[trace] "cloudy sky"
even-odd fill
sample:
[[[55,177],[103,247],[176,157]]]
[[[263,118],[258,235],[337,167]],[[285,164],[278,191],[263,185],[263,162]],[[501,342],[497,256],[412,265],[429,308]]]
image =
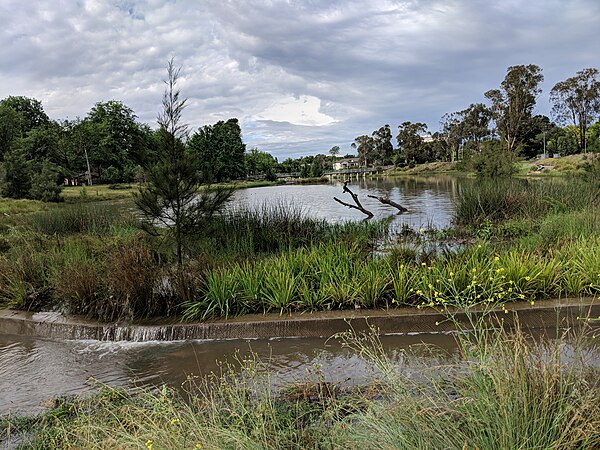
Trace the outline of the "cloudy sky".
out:
[[[52,119],[84,117],[96,102],[113,99],[122,101],[134,110],[140,120],[154,126],[160,106],[167,61],[172,57],[182,66],[180,88],[189,103],[183,118],[193,128],[233,117],[240,119],[245,142],[280,158],[327,152],[335,144],[348,153],[354,137],[371,132],[388,122],[394,130],[403,121],[420,121],[437,131],[441,115],[484,100],[483,92],[499,86],[509,65],[534,63],[544,68],[544,92],[538,101],[538,112],[549,114],[548,92],[555,83],[586,67],[600,67],[599,34],[600,0],[260,0],[0,0],[0,99],[13,94],[38,98]]]

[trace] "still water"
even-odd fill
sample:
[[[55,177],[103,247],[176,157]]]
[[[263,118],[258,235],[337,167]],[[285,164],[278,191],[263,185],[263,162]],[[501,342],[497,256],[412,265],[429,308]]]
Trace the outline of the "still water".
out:
[[[347,186],[358,196],[364,208],[372,212],[376,218],[392,218],[392,226],[400,226],[406,224],[414,229],[433,227],[437,229],[442,229],[450,226],[454,210],[454,202],[458,195],[460,184],[469,181],[451,176],[430,176],[391,178],[385,177],[366,179],[353,179]],[[349,220],[363,220],[366,216],[359,211],[344,206],[333,200],[334,196],[347,203],[353,203],[351,196],[343,191],[343,183],[339,180],[332,183],[316,185],[290,185],[256,188],[237,191],[234,197],[234,204],[248,205],[251,209],[254,205],[269,204],[291,204],[302,209],[308,215],[333,222],[341,222]],[[396,209],[382,204],[368,195],[380,197],[387,195],[392,200],[409,210],[399,216]]]
[[[4,335],[0,329],[0,414],[26,414],[44,411],[41,402],[56,396],[91,393],[102,383],[113,386],[160,385],[180,386],[189,375],[202,375],[218,370],[217,361],[230,360],[237,351],[247,354],[252,351],[258,354],[274,370],[274,382],[281,383],[305,379],[307,370],[316,365],[320,367],[327,381],[360,383],[367,380],[371,371],[369,365],[332,340],[316,339],[276,339],[265,341],[229,341],[147,342],[142,343],[53,340]],[[431,226],[440,229],[450,225],[460,180],[449,176],[352,180],[349,186],[359,197],[364,207],[374,213],[376,218],[391,218],[393,227],[405,224],[417,229]],[[319,185],[294,185],[248,189],[236,192],[234,202],[252,207],[264,204],[293,204],[311,216],[335,222],[364,219],[363,213],[345,207],[334,201],[333,196],[351,204],[350,194],[342,194],[342,182]],[[402,362],[404,357],[403,349],[414,348],[420,364],[431,365],[455,353],[454,340],[450,335],[390,336],[382,338],[387,352],[393,359]],[[407,213],[398,216],[396,210],[367,197],[367,195],[387,196],[408,209]],[[439,354],[432,355],[422,342],[437,346]],[[406,367],[417,361],[413,358],[411,363],[404,361]]]

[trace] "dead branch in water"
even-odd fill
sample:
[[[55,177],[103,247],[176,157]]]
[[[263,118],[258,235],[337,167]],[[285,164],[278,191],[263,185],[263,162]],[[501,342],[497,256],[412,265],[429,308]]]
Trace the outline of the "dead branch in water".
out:
[[[382,197],[378,197],[373,195],[367,195],[368,197],[376,199],[383,204],[385,204],[393,207],[399,210],[397,214],[401,214],[408,211],[408,209],[390,199],[388,195],[387,194]]]
[[[363,207],[358,198],[358,195],[352,192],[347,186],[348,180],[344,182],[343,188],[343,192],[351,195],[355,205],[350,204],[342,201],[334,196],[334,200],[343,205],[350,208],[359,210],[369,218],[373,218],[373,213]]]

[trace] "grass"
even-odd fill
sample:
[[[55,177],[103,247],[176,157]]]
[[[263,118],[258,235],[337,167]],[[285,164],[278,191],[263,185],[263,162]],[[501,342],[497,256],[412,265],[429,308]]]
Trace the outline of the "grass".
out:
[[[500,328],[495,330],[475,330],[478,336],[458,334],[460,352],[457,358],[437,367],[423,368],[419,377],[406,377],[396,361],[385,355],[376,336],[347,333],[338,336],[344,346],[376,370],[370,385],[344,389],[317,374],[280,389],[273,388],[270,369],[259,359],[252,356],[223,365],[220,372],[198,380],[190,380],[184,397],[166,387],[132,392],[104,387],[98,395],[86,399],[64,398],[51,412],[36,418],[2,418],[0,429],[6,443],[21,439],[16,448],[43,449],[49,448],[124,449],[305,449],[389,448],[400,449],[484,448],[489,449],[523,448],[588,449],[600,447],[600,388],[598,367],[588,364],[585,354],[591,351],[582,334],[551,340],[534,341],[520,330],[509,332]]]
[[[561,180],[542,182],[535,182],[519,179],[507,179],[505,180],[480,180],[474,183],[466,184],[462,187],[462,191],[456,202],[455,223],[460,226],[478,227],[486,222],[497,223],[513,219],[541,218],[551,213],[565,213],[579,211],[597,205],[600,198],[600,187],[595,183],[573,178],[567,182]]]

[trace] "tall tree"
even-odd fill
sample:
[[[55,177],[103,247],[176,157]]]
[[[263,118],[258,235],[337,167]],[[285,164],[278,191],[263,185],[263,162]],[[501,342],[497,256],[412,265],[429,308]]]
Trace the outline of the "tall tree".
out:
[[[50,121],[49,117],[46,114],[40,101],[35,99],[22,96],[10,96],[0,101],[0,105],[8,107],[20,114],[21,117],[20,126],[21,137],[24,137],[31,130],[38,127],[47,125]]]
[[[375,152],[375,144],[374,139],[370,136],[366,135],[362,135],[357,137],[351,145],[351,147],[357,150],[359,160],[361,165],[367,168],[371,162],[372,163],[376,157]]]
[[[550,98],[553,105],[553,113],[557,121],[563,125],[571,124],[578,128],[577,139],[577,143],[580,151],[587,151],[587,131],[589,127],[600,114],[600,81],[597,79],[598,75],[598,69],[592,68],[587,68],[576,73],[576,75],[558,83],[553,87],[550,93]]]
[[[481,103],[470,104],[468,108],[460,112],[461,118],[461,129],[466,145],[470,146],[476,153],[481,153],[481,146],[483,141],[491,136],[491,131],[489,126],[492,119],[492,111],[483,104]]]
[[[187,99],[181,98],[180,93],[176,86],[181,68],[176,68],[172,58],[167,65],[167,80],[162,102],[162,110],[157,119],[158,124],[159,148],[158,162],[147,170],[147,182],[135,197],[135,201],[143,216],[147,232],[159,235],[161,228],[167,231],[174,240],[177,261],[180,265],[183,261],[185,244],[190,237],[204,229],[208,221],[222,208],[232,195],[231,190],[197,190],[202,181],[196,168],[197,162],[196,158],[186,150],[184,142],[187,136],[187,125],[182,122],[182,115]]]
[[[188,143],[189,149],[199,157],[199,170],[204,178],[211,181],[221,181],[242,178],[245,174],[244,160],[245,146],[242,140],[241,128],[236,117],[225,121],[220,121],[215,124],[202,127],[192,136]]]
[[[425,154],[421,151],[423,148],[423,140],[422,135],[427,132],[427,125],[424,123],[413,123],[409,121],[404,121],[399,127],[399,132],[397,136],[398,147],[405,159],[406,163],[418,163],[416,164],[427,162],[428,159]]]
[[[492,116],[496,124],[497,129],[509,152],[514,152],[522,141],[526,128],[527,123],[530,118],[538,96],[541,92],[540,85],[544,78],[541,73],[542,69],[538,66],[532,64],[527,66],[523,65],[512,66],[507,69],[507,73],[499,89],[494,89],[485,93],[485,97],[491,102]]]
[[[463,143],[463,138],[461,126],[461,116],[459,112],[454,112],[452,113],[447,113],[442,116],[440,123],[441,128],[440,137],[444,148],[444,152],[451,162],[453,162],[459,158],[459,151]]]
[[[142,163],[145,155],[145,144],[143,127],[137,122],[137,118],[132,109],[119,101],[112,100],[96,103],[85,118],[83,128],[87,134],[86,143],[92,168],[104,179],[106,170],[110,167],[113,174],[118,173],[117,178],[124,178],[125,172],[133,166]]]
[[[392,133],[389,125],[385,123],[385,125],[372,133],[374,147],[373,150],[375,161],[380,164],[383,165],[391,163],[393,154]]]

